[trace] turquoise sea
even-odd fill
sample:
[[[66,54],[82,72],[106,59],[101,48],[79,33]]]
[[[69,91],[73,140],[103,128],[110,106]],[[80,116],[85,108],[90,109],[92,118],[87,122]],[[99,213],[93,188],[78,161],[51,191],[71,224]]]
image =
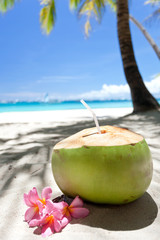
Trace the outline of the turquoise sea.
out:
[[[84,107],[81,102],[77,101],[66,101],[62,102],[51,103],[39,102],[26,102],[6,103],[0,103],[0,112],[13,112],[32,111],[37,111],[64,110],[80,109],[84,109]],[[109,100],[111,101],[105,100],[107,101],[86,101],[88,104],[92,109],[97,108],[123,108],[132,107],[132,102],[128,100]],[[160,104],[160,98],[158,101],[159,101]]]

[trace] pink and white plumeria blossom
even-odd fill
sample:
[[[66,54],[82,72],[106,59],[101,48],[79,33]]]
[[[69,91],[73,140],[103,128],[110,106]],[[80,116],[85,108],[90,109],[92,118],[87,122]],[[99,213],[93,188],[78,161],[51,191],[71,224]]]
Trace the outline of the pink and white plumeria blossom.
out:
[[[79,198],[79,196],[76,196],[76,197],[69,206],[66,202],[63,202],[64,207],[63,208],[63,214],[64,216],[62,220],[63,225],[68,224],[72,219],[72,217],[77,219],[86,217],[87,215],[88,217],[89,211],[87,208],[83,208],[83,203],[82,199]]]
[[[24,192],[24,200],[25,204],[29,207],[25,213],[25,221],[29,222],[33,219],[39,219],[40,217],[41,211],[39,211],[40,205],[43,209],[44,207],[47,199],[50,199],[52,193],[52,189],[49,187],[44,188],[42,191],[41,198],[39,196],[37,192],[37,190],[35,187],[31,190],[30,190],[28,194],[25,194]]]
[[[40,207],[41,212],[42,210],[41,218],[39,219],[34,219],[29,222],[29,226],[31,227],[35,227],[37,226],[42,228],[41,231],[41,235],[44,237],[49,236],[55,232],[60,232],[64,226],[61,224],[61,220],[63,217],[63,212],[62,214],[63,207],[63,203],[54,203],[50,200],[46,200],[46,203],[45,208]]]
[[[34,188],[28,193],[30,194],[24,194],[24,200],[27,206],[29,206],[29,207],[25,214],[25,219],[28,223],[30,227],[41,227],[41,235],[44,237],[49,236],[55,232],[59,232],[72,220],[72,216],[74,218],[82,218],[86,217],[89,213],[89,209],[83,208],[83,202],[78,196],[74,199],[70,205],[67,203],[63,201],[57,203],[53,203],[49,198],[50,198],[52,193],[52,189],[49,187],[47,187],[42,190],[41,198],[39,198],[36,188]]]

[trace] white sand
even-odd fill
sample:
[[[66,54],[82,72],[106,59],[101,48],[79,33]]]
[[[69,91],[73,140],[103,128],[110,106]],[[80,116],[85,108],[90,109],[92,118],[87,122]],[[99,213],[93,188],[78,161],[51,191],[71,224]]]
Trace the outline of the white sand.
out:
[[[54,181],[51,170],[50,161],[53,146],[62,139],[82,129],[94,126],[90,113],[85,110],[79,110],[67,111],[40,112],[10,113],[0,113],[0,183],[1,195],[0,204],[1,208],[0,219],[0,240],[20,239],[33,240],[42,239],[42,237],[33,233],[35,229],[31,228],[23,221],[26,208],[23,202],[23,193],[26,193],[35,186],[41,192],[42,188],[46,186],[51,186],[53,190],[53,198],[62,194]],[[130,113],[132,109],[127,109],[97,109],[95,111],[100,121],[100,125],[105,125],[109,124],[128,128],[143,135],[148,143],[152,154],[154,166],[154,170],[152,182],[149,188],[142,198],[132,203],[121,206],[112,206],[106,205],[100,206],[92,204],[86,204],[90,210],[90,214],[87,218],[79,220],[75,220],[70,224],[61,232],[49,238],[68,240],[102,240],[106,239],[113,240],[136,240],[140,239],[151,240],[158,240],[160,235],[160,215],[159,211],[160,205],[160,112],[149,112],[144,114],[125,116],[124,115]]]
[[[41,122],[54,122],[58,121],[58,122],[76,120],[77,121],[82,120],[80,119],[86,120],[90,119],[89,120],[93,119],[91,114],[88,110],[82,109],[80,110],[65,110],[47,111],[43,111],[23,112],[14,112],[0,113],[0,123],[20,123]],[[106,109],[93,109],[98,118],[111,117],[115,118],[123,116],[132,112],[132,108],[110,108]]]

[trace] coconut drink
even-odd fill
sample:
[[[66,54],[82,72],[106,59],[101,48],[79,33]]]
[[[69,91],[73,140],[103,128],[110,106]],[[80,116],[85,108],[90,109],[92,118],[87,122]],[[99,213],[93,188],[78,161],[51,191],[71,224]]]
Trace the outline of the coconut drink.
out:
[[[144,138],[140,135],[126,129],[112,126],[101,126],[101,134],[97,133],[97,128],[93,128],[85,129],[67,138],[56,144],[53,150],[52,161],[52,168],[54,177],[57,184],[63,193],[74,198],[77,195],[86,200],[96,203],[123,204],[131,202],[142,196],[150,184],[152,177],[152,161],[150,151]]]
[[[69,196],[74,197],[78,195],[84,199],[96,203],[120,204],[124,204],[135,200],[143,195],[150,184],[152,177],[153,168],[151,154],[148,146],[143,136],[128,130],[128,129],[111,126],[103,126],[99,127],[99,123],[95,114],[85,101],[81,99],[81,103],[92,113],[96,127],[94,128],[85,129],[57,143],[53,149],[52,160],[52,169],[55,180],[57,184],[63,193]]]

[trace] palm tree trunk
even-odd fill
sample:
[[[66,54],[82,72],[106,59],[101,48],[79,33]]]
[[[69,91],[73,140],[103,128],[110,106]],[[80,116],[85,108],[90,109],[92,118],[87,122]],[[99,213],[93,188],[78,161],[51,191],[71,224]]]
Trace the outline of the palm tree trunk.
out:
[[[156,54],[159,59],[160,59],[160,50],[157,45],[149,34],[146,30],[142,25],[142,24],[139,23],[133,16],[129,15],[129,19],[136,25],[143,34],[152,47]]]
[[[128,0],[117,0],[117,25],[119,42],[124,71],[125,73],[126,79],[129,85],[131,91],[131,95],[133,104],[134,112],[139,112],[157,109],[159,109],[159,105],[155,98],[153,97],[146,87],[144,83],[138,68],[135,58],[134,54],[129,25],[129,17],[128,4]]]

